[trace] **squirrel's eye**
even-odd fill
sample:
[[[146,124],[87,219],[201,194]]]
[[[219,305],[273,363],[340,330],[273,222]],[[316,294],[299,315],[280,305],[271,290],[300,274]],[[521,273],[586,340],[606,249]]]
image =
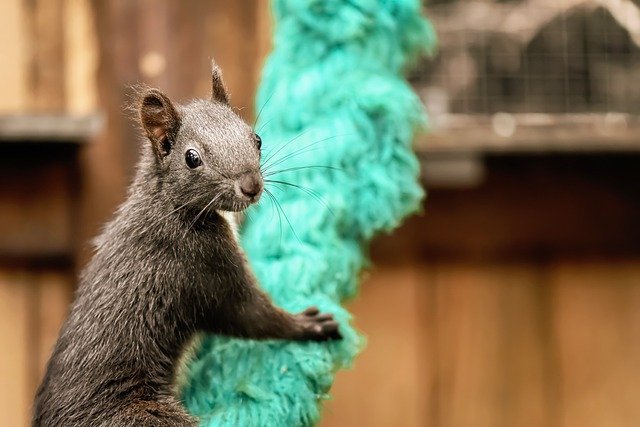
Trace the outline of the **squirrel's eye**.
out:
[[[260,136],[256,134],[255,133],[255,138],[257,147],[260,151],[262,144],[262,140]]]
[[[199,154],[196,150],[192,149],[190,149],[186,151],[185,156],[185,160],[188,167],[192,169],[202,165],[202,161]]]

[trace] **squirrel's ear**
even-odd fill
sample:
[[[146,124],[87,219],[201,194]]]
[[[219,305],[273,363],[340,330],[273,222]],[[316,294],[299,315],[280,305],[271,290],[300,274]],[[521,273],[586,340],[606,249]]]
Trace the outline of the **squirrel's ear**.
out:
[[[168,97],[156,89],[150,89],[143,94],[139,106],[139,116],[141,124],[147,136],[151,142],[155,153],[158,158],[162,158],[170,153],[175,138],[180,125],[180,116]]]
[[[212,101],[220,102],[225,104],[229,104],[229,95],[222,78],[222,72],[219,66],[212,59]]]

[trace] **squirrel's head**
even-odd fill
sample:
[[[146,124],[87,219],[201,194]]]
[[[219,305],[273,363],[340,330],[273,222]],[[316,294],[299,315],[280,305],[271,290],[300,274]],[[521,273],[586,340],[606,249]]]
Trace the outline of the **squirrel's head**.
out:
[[[163,193],[170,198],[175,207],[184,205],[197,211],[213,209],[239,212],[260,199],[264,184],[260,168],[261,139],[230,107],[228,93],[223,82],[219,66],[212,64],[212,96],[210,100],[197,100],[184,105],[174,105],[166,95],[156,89],[146,89],[139,95],[138,110],[140,123],[150,143],[159,180]]]

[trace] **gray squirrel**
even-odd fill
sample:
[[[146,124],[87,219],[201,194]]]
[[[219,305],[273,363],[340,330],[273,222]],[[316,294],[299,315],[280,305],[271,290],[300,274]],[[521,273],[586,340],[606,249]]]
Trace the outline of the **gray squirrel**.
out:
[[[147,137],[128,196],[96,241],[95,255],[83,272],[68,318],[63,326],[35,400],[32,426],[195,426],[199,421],[188,414],[172,392],[181,354],[199,331],[251,339],[321,340],[340,339],[338,324],[330,314],[322,314],[314,306],[295,316],[274,306],[267,295],[259,289],[236,238],[232,216],[225,213],[242,211],[260,199],[264,184],[260,169],[261,139],[231,108],[219,67],[212,63],[212,98],[176,106],[158,89],[146,89],[139,94],[137,107],[140,123]]]

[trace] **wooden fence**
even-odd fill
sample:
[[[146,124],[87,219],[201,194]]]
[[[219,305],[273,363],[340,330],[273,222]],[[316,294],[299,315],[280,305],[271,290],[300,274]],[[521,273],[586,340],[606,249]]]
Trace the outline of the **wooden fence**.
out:
[[[606,155],[592,149],[580,153],[504,150],[511,141],[492,136],[491,141],[500,145],[499,152],[474,139],[473,157],[482,167],[471,188],[432,188],[422,216],[410,220],[396,236],[379,239],[372,250],[376,266],[368,273],[360,297],[351,303],[358,325],[369,336],[369,345],[351,371],[339,372],[333,399],[326,404],[322,426],[589,426],[636,426],[640,421],[640,272],[640,181],[635,134],[615,128],[625,146]],[[0,15],[6,18],[0,32],[1,84],[0,113],[45,119],[58,118],[45,134],[7,132],[0,122],[0,426],[27,426],[33,394],[71,297],[77,271],[91,254],[87,243],[122,199],[137,156],[138,131],[122,110],[130,93],[128,85],[141,82],[160,87],[179,101],[208,94],[208,61],[213,56],[223,67],[234,105],[249,119],[261,62],[269,46],[269,20],[264,0],[169,1],[5,0],[0,3]],[[416,146],[425,160],[445,160],[470,148],[457,140],[454,154],[436,144],[452,137],[444,133],[432,144],[425,138]],[[85,123],[78,133],[62,135],[60,123]],[[103,122],[103,130],[96,135],[93,124]]]

